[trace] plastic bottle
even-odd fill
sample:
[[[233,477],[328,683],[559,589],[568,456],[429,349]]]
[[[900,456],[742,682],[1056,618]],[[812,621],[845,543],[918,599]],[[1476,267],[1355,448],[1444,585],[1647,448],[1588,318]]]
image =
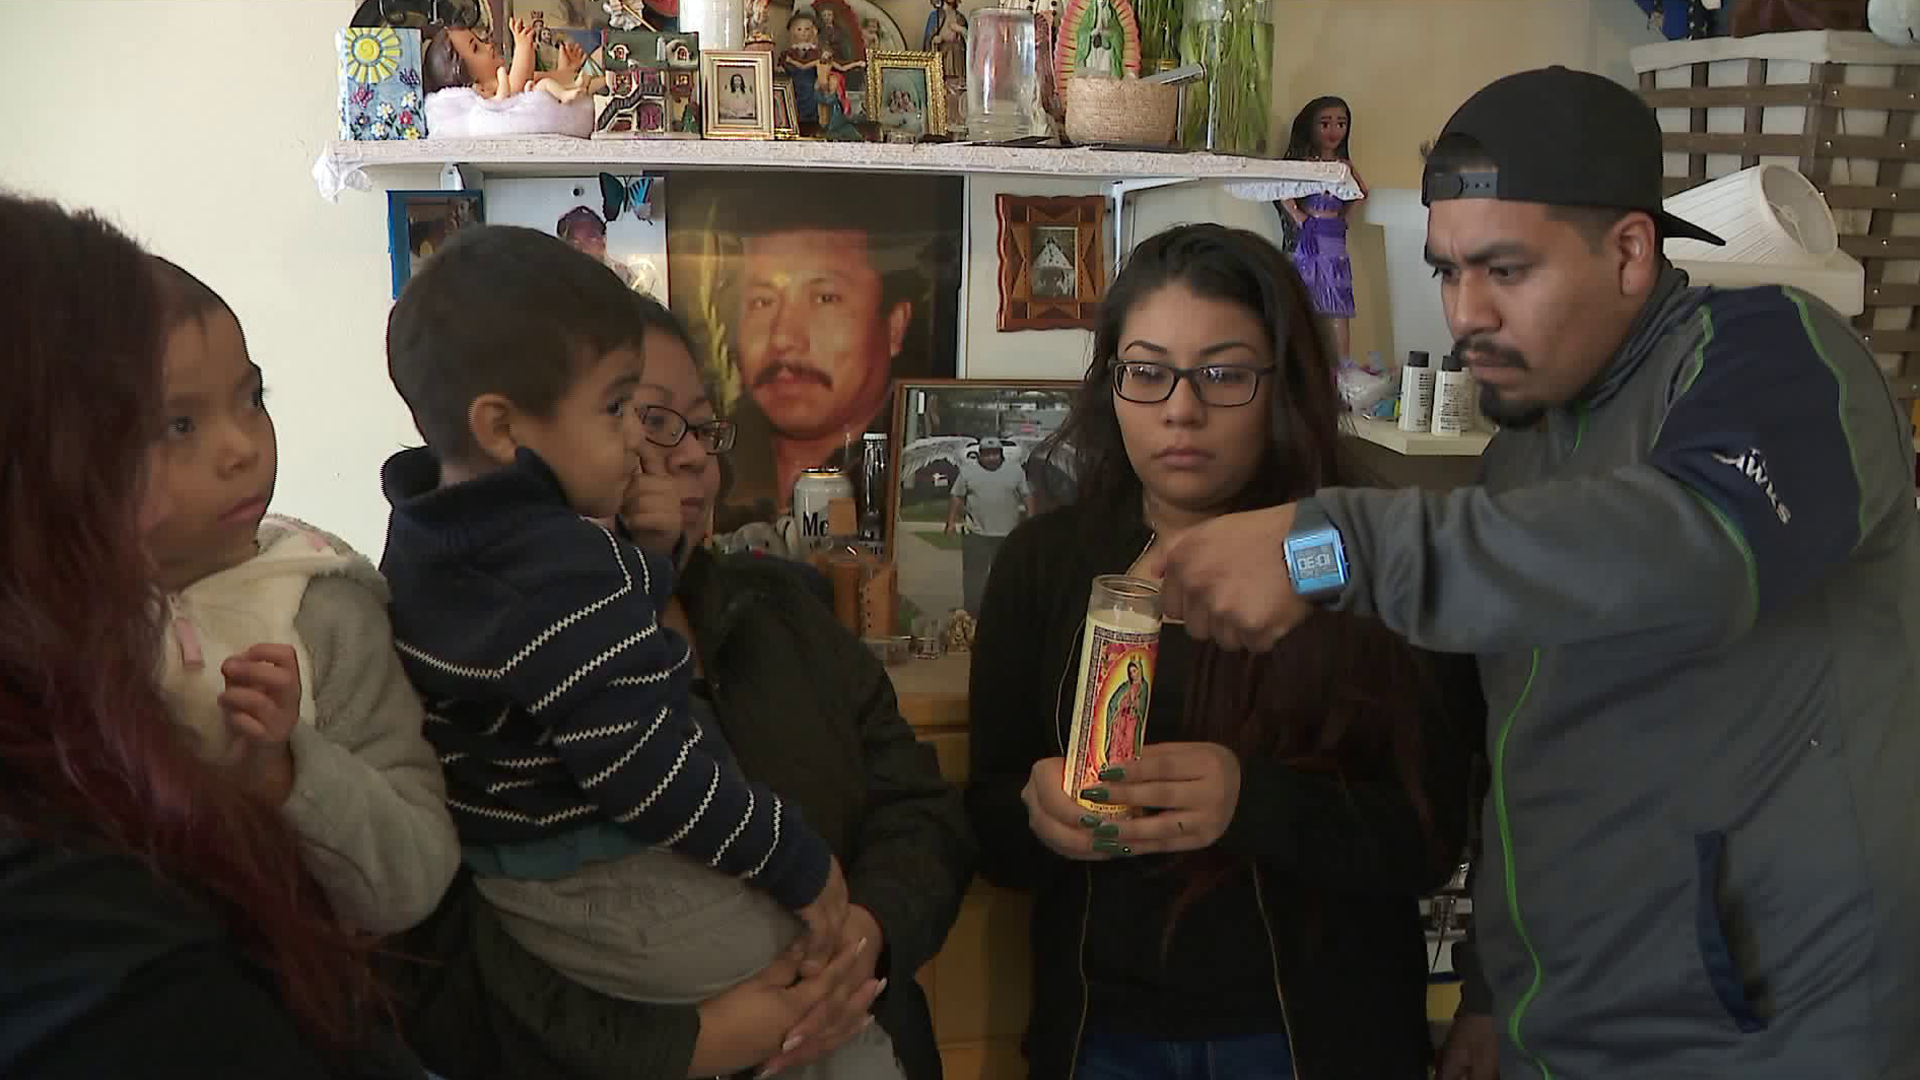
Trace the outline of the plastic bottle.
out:
[[[1431,433],[1436,436],[1456,437],[1465,435],[1473,426],[1475,388],[1472,377],[1457,354],[1450,354],[1443,359],[1436,379],[1432,413]]]
[[[1402,370],[1400,401],[1399,430],[1420,434],[1429,431],[1432,423],[1433,401],[1435,385],[1435,372],[1426,351],[1411,351]]]

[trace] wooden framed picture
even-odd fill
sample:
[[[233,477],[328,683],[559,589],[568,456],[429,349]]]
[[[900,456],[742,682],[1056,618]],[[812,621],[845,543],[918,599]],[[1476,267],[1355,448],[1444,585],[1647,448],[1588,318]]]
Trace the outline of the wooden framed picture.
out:
[[[773,113],[773,138],[778,139],[799,139],[795,110],[793,85],[790,79],[777,79],[774,84]]]
[[[706,138],[772,139],[774,133],[772,56],[766,52],[756,51],[703,51],[700,56],[705,94],[704,134]]]
[[[942,619],[958,608],[977,616],[992,560],[1016,524],[1070,500],[1078,472],[1070,448],[1050,441],[1065,421],[1081,384],[1064,381],[923,380],[903,382],[896,390],[892,431],[894,436],[886,546],[899,570],[899,633],[912,633],[918,619]]]
[[[1107,203],[1103,196],[1038,197],[1003,194],[997,196],[999,275],[999,305],[997,327],[1001,331],[1072,328],[1093,329],[1096,308],[1104,293],[1107,279],[1104,257],[1104,223]]]
[[[883,136],[917,137],[947,134],[946,92],[942,79],[941,57],[935,52],[876,52],[870,55],[866,91],[867,120],[877,123]]]

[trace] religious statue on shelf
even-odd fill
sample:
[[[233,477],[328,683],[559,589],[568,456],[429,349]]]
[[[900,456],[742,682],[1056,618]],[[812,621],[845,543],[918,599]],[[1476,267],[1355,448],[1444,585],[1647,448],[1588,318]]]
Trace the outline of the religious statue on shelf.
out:
[[[767,15],[769,0],[748,0],[746,7],[746,32],[745,47],[749,50],[772,52],[776,43],[768,28]]]
[[[930,0],[931,9],[926,24],[923,42],[923,51],[936,53],[941,57],[943,78],[950,82],[961,82],[965,79],[968,20],[959,9],[958,0]]]
[[[643,4],[637,0],[604,0],[603,9],[607,14],[609,26],[616,31],[654,30],[658,29],[648,17]]]
[[[569,41],[560,46],[561,66],[550,72],[535,71],[535,48],[540,24],[515,18],[510,25],[515,45],[511,67],[503,60],[491,42],[468,28],[446,27],[435,33],[425,48],[422,63],[423,88],[429,95],[447,89],[471,89],[477,96],[498,101],[522,92],[543,91],[564,105],[592,91],[583,72],[586,58],[583,48]]]
[[[1126,75],[1123,41],[1111,0],[1089,0],[1090,12],[1083,11],[1076,28],[1074,54],[1076,61],[1073,71],[1095,73],[1121,79]]]
[[[818,109],[817,121],[822,134],[832,141],[858,141],[862,138],[849,118],[851,110],[848,73],[854,69],[864,67],[864,61],[840,63],[830,40],[823,40],[820,45],[815,92]]]
[[[822,108],[817,98],[820,58],[819,23],[811,7],[797,7],[789,17],[787,25],[788,46],[779,58],[781,67],[793,81],[796,118],[805,133],[817,124]]]
[[[865,56],[865,49],[856,49],[855,36],[859,31],[857,26],[841,22],[837,10],[846,6],[826,0],[818,0],[813,6],[819,28],[818,39],[824,47],[830,47],[835,55],[844,62]]]
[[[1351,321],[1357,311],[1348,246],[1348,217],[1355,206],[1366,198],[1367,189],[1350,159],[1351,112],[1346,102],[1339,97],[1325,96],[1310,101],[1294,119],[1285,155],[1286,159],[1345,163],[1362,195],[1350,202],[1326,192],[1280,201],[1286,238],[1293,262],[1309,292],[1315,312],[1332,324],[1341,361],[1351,360]]]

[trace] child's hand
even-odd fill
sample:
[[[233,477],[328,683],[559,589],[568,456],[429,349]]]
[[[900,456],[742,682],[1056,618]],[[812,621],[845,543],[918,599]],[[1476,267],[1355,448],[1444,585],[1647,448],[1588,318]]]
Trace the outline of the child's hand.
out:
[[[532,48],[535,44],[539,27],[536,22],[528,19],[516,17],[509,22],[516,49],[525,48]]]
[[[834,957],[840,945],[842,928],[849,912],[849,893],[838,859],[831,860],[829,878],[817,899],[796,913],[806,925],[801,971],[803,977],[815,977],[825,970]]]
[[[221,669],[227,688],[216,699],[225,712],[232,736],[226,764],[234,770],[243,784],[274,806],[284,802],[293,782],[293,764],[288,742],[299,717],[300,675],[297,655],[292,647],[284,644],[257,644],[225,661]]]
[[[565,76],[574,76],[581,70],[586,58],[585,50],[573,40],[568,39],[561,42],[559,49],[559,63],[557,74]],[[566,82],[566,77],[559,81]]]
[[[631,478],[620,511],[620,518],[635,541],[644,551],[671,558],[684,530],[680,488],[670,476],[649,473],[644,467]]]

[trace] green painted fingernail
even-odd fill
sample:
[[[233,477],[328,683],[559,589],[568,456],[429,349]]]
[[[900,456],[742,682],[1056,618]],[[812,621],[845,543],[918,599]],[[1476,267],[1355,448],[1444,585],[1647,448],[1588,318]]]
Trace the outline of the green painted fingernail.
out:
[[[1091,814],[1082,814],[1079,820],[1081,824],[1085,827],[1093,829],[1101,825],[1103,819]]]
[[[1096,837],[1105,838],[1110,838],[1117,837],[1119,833],[1119,826],[1111,823],[1098,825],[1093,831]]]
[[[1101,839],[1094,841],[1093,850],[1098,853],[1120,856],[1131,855],[1132,851],[1130,847],[1120,844],[1112,840]]]
[[[1118,765],[1111,765],[1102,769],[1097,775],[1100,780],[1112,782],[1125,781],[1125,768]]]
[[[1083,789],[1079,796],[1086,800],[1096,802],[1105,802],[1109,797],[1109,790],[1104,786],[1096,786]]]

